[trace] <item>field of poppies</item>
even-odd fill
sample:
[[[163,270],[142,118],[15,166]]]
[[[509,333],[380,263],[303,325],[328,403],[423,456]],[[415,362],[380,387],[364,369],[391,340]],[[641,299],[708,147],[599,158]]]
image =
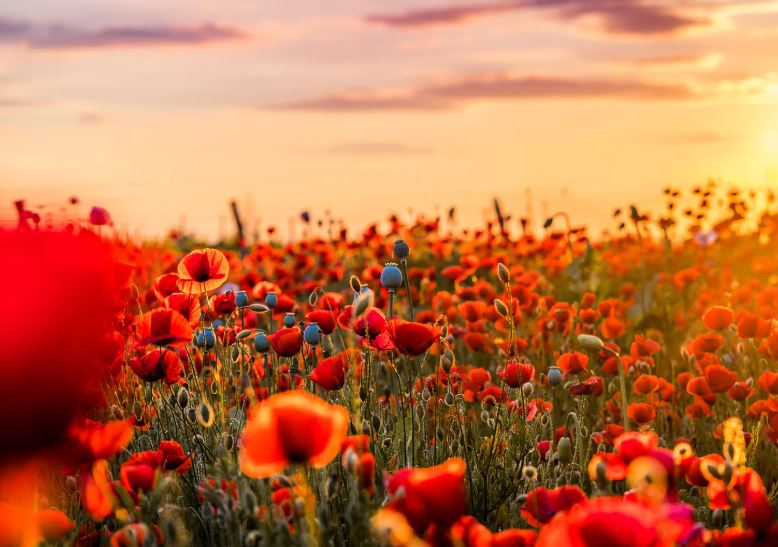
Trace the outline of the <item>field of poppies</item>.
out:
[[[772,193],[747,193],[707,185],[685,192],[667,188],[665,210],[650,213],[631,206],[614,212],[610,234],[594,236],[559,212],[538,225],[500,213],[479,229],[454,229],[446,218],[390,219],[353,236],[335,223],[304,213],[305,238],[288,244],[276,240],[272,227],[250,245],[241,238],[210,245],[176,233],[164,242],[131,241],[112,228],[108,212],[96,207],[87,215],[46,220],[19,202],[18,228],[0,230],[2,302],[0,408],[0,545],[21,545],[366,545],[463,547],[580,546],[778,546],[778,212]]]

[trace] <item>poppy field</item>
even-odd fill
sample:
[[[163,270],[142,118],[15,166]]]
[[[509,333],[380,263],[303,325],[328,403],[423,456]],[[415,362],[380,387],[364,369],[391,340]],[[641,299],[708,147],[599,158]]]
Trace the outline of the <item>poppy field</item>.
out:
[[[630,207],[615,211],[608,234],[595,235],[560,212],[535,225],[500,213],[477,229],[454,228],[444,218],[390,219],[353,234],[304,214],[305,237],[285,243],[270,228],[251,244],[240,238],[211,245],[176,233],[164,241],[134,241],[112,227],[109,212],[95,207],[87,218],[44,219],[20,203],[18,227],[0,230],[2,313],[0,412],[3,418],[0,457],[0,545],[259,545],[488,547],[623,546],[778,546],[778,212],[772,192],[750,193],[707,185],[688,191],[665,189],[666,209],[656,212]]]

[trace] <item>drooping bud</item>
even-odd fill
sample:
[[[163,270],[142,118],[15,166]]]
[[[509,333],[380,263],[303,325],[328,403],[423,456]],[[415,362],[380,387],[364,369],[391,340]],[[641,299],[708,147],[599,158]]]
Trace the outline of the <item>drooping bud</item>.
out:
[[[562,437],[558,443],[558,450],[557,452],[559,460],[562,464],[566,464],[570,463],[572,455],[571,441],[569,437]]]
[[[510,281],[510,273],[508,268],[503,263],[499,263],[497,267],[497,271],[498,277],[503,284],[507,285]]]
[[[593,335],[587,334],[578,334],[577,339],[578,343],[585,349],[592,352],[599,352],[604,348],[604,344],[602,340],[598,337]]]

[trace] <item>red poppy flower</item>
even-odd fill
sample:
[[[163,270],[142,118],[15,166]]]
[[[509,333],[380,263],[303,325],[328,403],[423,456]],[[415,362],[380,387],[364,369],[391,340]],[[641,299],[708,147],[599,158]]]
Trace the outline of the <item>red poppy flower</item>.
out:
[[[190,294],[197,294],[216,289],[226,281],[229,271],[229,264],[225,256],[216,249],[207,248],[193,251],[184,257],[178,264],[178,272],[179,278],[177,285],[181,291]]]
[[[640,426],[651,422],[656,418],[656,409],[653,404],[645,403],[633,403],[627,406],[627,416]]]
[[[387,323],[387,333],[395,347],[399,352],[405,355],[420,355],[427,351],[435,341],[438,335],[434,328],[421,323],[406,321],[399,319],[393,319]]]
[[[184,316],[174,310],[166,309],[155,309],[138,317],[135,322],[136,328],[137,345],[141,346],[151,344],[159,346],[183,346],[188,344],[192,337],[192,328]]]
[[[531,363],[519,362],[513,359],[501,370],[497,374],[510,388],[516,388],[521,386],[525,383],[534,380],[535,374],[535,367]]]
[[[538,528],[549,521],[558,513],[565,511],[588,498],[580,488],[568,485],[549,490],[542,486],[534,489],[528,493],[521,514],[531,525]]]
[[[371,307],[359,318],[353,322],[353,331],[360,336],[368,336],[371,338],[375,338],[385,331],[387,323],[386,319],[383,313],[379,308]]]
[[[723,331],[731,324],[734,318],[734,315],[731,309],[721,306],[714,306],[707,309],[704,313],[702,319],[706,329],[717,331]]]
[[[570,387],[569,391],[572,396],[591,395],[596,397],[602,394],[604,390],[604,382],[602,378],[598,376],[594,376],[582,382],[574,385]]]
[[[349,413],[345,408],[327,403],[314,395],[295,390],[278,394],[258,404],[252,412],[240,437],[239,463],[243,473],[253,478],[266,478],[282,471],[290,464],[303,463],[317,468],[327,465],[337,454],[348,431]]]
[[[464,477],[467,464],[460,458],[451,458],[442,464],[428,468],[403,468],[392,475],[387,482],[387,490],[393,497],[386,506],[403,514],[417,533],[421,535],[432,523],[445,528],[450,526],[465,513],[465,500]]]
[[[235,311],[237,307],[235,303],[235,292],[231,290],[227,290],[227,291],[217,295],[211,300],[211,303],[214,313],[218,315],[228,315]]]
[[[325,309],[317,309],[306,314],[306,320],[311,323],[317,323],[325,336],[330,334],[336,329],[336,318],[335,313]]]
[[[187,319],[189,323],[193,328],[197,326],[201,319],[201,307],[198,297],[179,292],[176,292],[166,297],[164,301],[166,308],[174,310],[178,312]]]
[[[143,380],[149,382],[153,382],[164,379],[169,384],[177,382],[181,375],[182,371],[182,366],[179,354],[175,351],[160,348],[160,350],[152,350],[140,357],[136,357],[130,360],[130,366],[134,373]]]
[[[637,378],[633,384],[633,391],[637,394],[641,394],[645,395],[660,390],[660,378],[656,376],[648,374],[642,374]]]
[[[746,312],[741,315],[737,322],[737,329],[738,337],[742,339],[755,338],[762,338],[768,335],[770,331],[771,321],[763,319],[755,314]]]
[[[295,326],[290,328],[282,328],[273,333],[268,339],[273,350],[279,355],[283,357],[291,357],[297,354],[302,349],[303,339],[301,331]]]
[[[585,370],[589,362],[589,357],[585,354],[578,352],[568,352],[560,356],[557,360],[557,365],[565,374],[573,374],[581,372]]]
[[[734,372],[721,365],[716,364],[712,364],[705,367],[704,374],[706,380],[711,389],[715,392],[719,393],[727,391],[737,380],[737,373]]]
[[[143,492],[151,492],[154,488],[156,484],[157,474],[157,468],[152,465],[142,463],[134,464],[126,462],[120,467],[120,478],[122,486],[129,492],[136,494]]]
[[[172,294],[179,292],[178,282],[179,277],[177,273],[167,273],[156,278],[154,282],[154,292],[159,300],[163,300]]]
[[[775,372],[767,370],[762,373],[757,381],[757,385],[763,390],[768,393],[772,395],[778,395],[778,372]]]
[[[552,547],[564,545],[574,547],[627,546],[656,547],[675,544],[694,526],[693,509],[685,506],[651,505],[618,497],[602,497],[591,499],[578,504],[569,510],[563,518],[553,519],[541,529],[536,547]]]
[[[347,359],[346,353],[339,353],[339,354],[329,357],[321,361],[311,372],[308,377],[317,384],[327,391],[331,391],[341,389],[345,383],[345,374]]]

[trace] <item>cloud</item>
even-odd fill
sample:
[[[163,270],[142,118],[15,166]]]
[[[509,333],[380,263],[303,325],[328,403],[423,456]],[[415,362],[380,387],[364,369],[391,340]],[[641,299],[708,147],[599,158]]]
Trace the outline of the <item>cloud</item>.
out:
[[[725,57],[721,53],[711,52],[712,53],[671,55],[661,56],[643,57],[623,60],[617,62],[629,66],[658,71],[679,70],[683,71],[692,70],[702,70],[700,71],[712,70],[719,66]]]
[[[692,98],[697,95],[685,85],[646,82],[637,80],[627,80],[516,75],[506,72],[500,73],[471,75],[446,82],[424,86],[404,92],[391,92],[379,90],[337,93],[280,105],[282,109],[305,110],[338,111],[441,110],[454,108],[469,102],[481,100],[586,99],[667,100]]]
[[[563,21],[584,22],[594,22],[597,29],[609,34],[641,35],[645,36],[675,34],[695,29],[713,26],[714,22],[713,11],[710,6],[704,10],[702,6],[692,9],[654,0],[506,0],[497,2],[463,4],[428,8],[396,13],[370,14],[365,17],[366,22],[392,27],[413,29],[447,25],[463,24],[477,18],[496,15],[504,12],[533,10],[546,12]]]
[[[246,33],[236,27],[211,23],[187,26],[183,25],[111,26],[92,29],[59,24],[35,25],[25,21],[18,21],[0,17],[0,42],[22,44],[32,48],[59,49],[162,46],[169,45],[198,45],[242,39],[247,37]]]
[[[670,135],[661,137],[662,142],[671,142],[689,144],[714,144],[731,142],[739,139],[739,135],[721,133],[717,131],[709,130],[703,131]]]
[[[334,146],[324,151],[328,153],[354,155],[424,155],[431,154],[433,151],[428,148],[398,142],[382,141],[365,141],[363,142],[355,142],[342,144]]]

